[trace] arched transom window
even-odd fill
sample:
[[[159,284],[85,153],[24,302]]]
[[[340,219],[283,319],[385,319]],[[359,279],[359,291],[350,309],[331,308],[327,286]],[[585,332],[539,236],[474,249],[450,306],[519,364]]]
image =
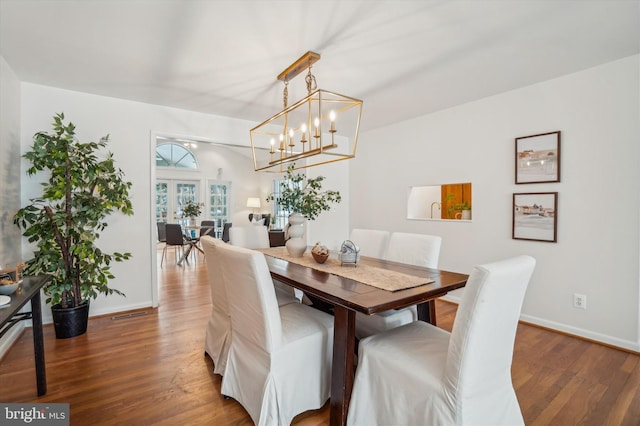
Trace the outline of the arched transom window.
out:
[[[195,157],[191,151],[183,145],[178,143],[169,142],[169,143],[158,144],[156,148],[156,167],[165,167],[185,169],[198,169],[198,165]]]

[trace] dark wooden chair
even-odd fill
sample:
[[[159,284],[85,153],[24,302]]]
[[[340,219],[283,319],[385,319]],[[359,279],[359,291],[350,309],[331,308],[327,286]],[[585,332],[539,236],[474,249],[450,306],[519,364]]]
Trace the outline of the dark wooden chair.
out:
[[[215,226],[215,221],[207,220],[203,220],[202,222],[201,220],[200,237],[201,237],[205,235],[214,236]]]
[[[162,266],[166,251],[169,246],[174,247],[174,254],[178,255],[176,251],[179,247],[182,251],[183,256],[184,254],[184,246],[190,243],[185,240],[182,229],[181,225],[177,224],[165,224],[166,238],[162,256],[161,261],[161,268]]]
[[[166,226],[167,222],[157,222],[157,234],[158,242],[161,243],[165,243],[166,241]]]
[[[229,242],[229,229],[232,225],[232,223],[228,222],[224,224],[223,229],[222,236],[222,240],[225,242]]]

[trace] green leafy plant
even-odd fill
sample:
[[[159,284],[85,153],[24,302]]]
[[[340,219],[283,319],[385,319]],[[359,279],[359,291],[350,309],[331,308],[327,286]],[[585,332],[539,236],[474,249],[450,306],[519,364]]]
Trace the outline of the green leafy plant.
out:
[[[200,216],[202,211],[203,203],[197,203],[189,199],[182,208],[183,217],[194,218]]]
[[[287,170],[285,179],[281,184],[281,191],[278,197],[271,193],[267,198],[267,201],[274,201],[285,210],[291,213],[300,213],[306,218],[313,221],[323,211],[327,211],[331,208],[330,203],[341,203],[341,196],[339,192],[330,190],[322,191],[322,183],[326,177],[322,176],[306,179],[306,175],[293,172],[295,165],[290,165]]]
[[[448,205],[447,210],[448,217],[452,219],[455,218],[455,214],[459,211],[464,210],[470,210],[471,206],[465,201],[460,203],[456,202],[455,198],[453,194],[449,194],[445,199],[445,203],[453,203]]]
[[[34,143],[30,150],[23,155],[31,164],[26,173],[30,176],[41,172],[48,173],[48,180],[42,183],[42,196],[34,199],[14,215],[14,223],[21,228],[30,243],[37,243],[34,258],[28,261],[24,273],[31,275],[47,274],[52,278],[44,288],[48,303],[66,308],[76,307],[101,293],[108,295],[115,293],[124,296],[123,292],[108,287],[108,280],[115,278],[110,269],[111,261],[119,262],[130,258],[130,253],[105,253],[95,244],[101,233],[107,226],[106,217],[117,210],[127,215],[133,214],[129,193],[132,184],[124,180],[124,171],[115,167],[112,152],[102,153],[107,144],[108,135],[96,142],[81,143],[75,136],[75,127],[73,123],[64,124],[64,113],[54,115],[53,133],[39,132],[34,135]]]

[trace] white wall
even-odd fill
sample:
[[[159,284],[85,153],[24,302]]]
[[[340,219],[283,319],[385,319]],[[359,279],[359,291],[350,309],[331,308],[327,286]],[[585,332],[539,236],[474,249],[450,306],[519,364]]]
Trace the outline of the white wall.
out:
[[[0,56],[0,167],[0,216],[0,270],[7,265],[13,267],[20,261],[21,249],[21,234],[19,228],[13,224],[13,217],[20,207],[20,180],[21,176],[20,165],[20,83],[13,71],[6,62],[2,56]]]
[[[2,56],[0,56],[0,195],[0,270],[6,266],[13,267],[21,261],[21,234],[19,228],[13,224],[13,218],[20,206],[20,180],[22,176],[20,168],[20,81]],[[25,325],[25,321],[21,321],[0,340],[0,359],[19,336]],[[28,306],[22,310],[29,310]]]
[[[529,287],[522,312],[524,320],[629,349],[639,351],[639,240],[640,198],[639,59],[637,55],[573,74],[361,134],[357,158],[351,163],[351,225],[357,227],[435,234],[443,237],[440,268],[469,273],[474,265],[518,254],[529,254],[537,258],[537,267]],[[473,182],[473,221],[465,223],[450,221],[410,221],[405,218],[408,186],[450,182]],[[562,131],[561,152],[561,183],[514,185],[514,138],[557,130]],[[512,240],[511,235],[512,193],[558,191],[558,243]],[[574,292],[587,295],[587,310],[574,309],[572,305]]]
[[[197,139],[237,145],[249,145],[249,131],[257,123],[71,91],[22,82],[21,153],[30,148],[32,135],[38,131],[50,130],[53,114],[61,112],[76,125],[77,136],[82,140],[96,140],[106,134],[110,134],[110,149],[114,154],[116,165],[124,170],[126,179],[133,183],[131,194],[134,216],[112,215],[109,220],[109,226],[98,241],[104,251],[130,251],[133,256],[131,260],[114,264],[112,269],[116,277],[110,285],[124,292],[128,297],[112,296],[100,297],[92,303],[90,316],[152,306],[155,277],[155,225],[152,213],[152,189],[156,174],[154,164],[155,135],[183,136]],[[241,170],[235,170],[239,163],[214,155],[212,150],[204,161],[206,166],[216,169],[202,172],[199,177],[217,177],[217,168],[223,167],[222,179],[236,181],[237,176],[239,184],[234,186],[236,213],[232,220],[247,221],[246,197],[258,195],[264,200],[270,191],[271,180],[281,176],[276,174],[256,174],[251,167]],[[39,185],[37,179],[22,176],[22,204],[39,193]],[[327,238],[332,241],[342,238],[341,226],[347,229],[348,203],[344,202],[340,210],[341,225],[328,229]],[[348,171],[342,171],[335,189],[348,192]],[[24,243],[23,258],[28,259],[32,254],[32,248]],[[50,321],[50,309],[44,309],[45,321]],[[23,160],[21,176],[27,168]],[[316,171],[325,174],[324,165]]]
[[[252,123],[169,108],[70,91],[26,83],[22,83],[22,152],[26,151],[31,144],[31,137],[36,131],[50,130],[53,114],[61,112],[76,125],[77,136],[83,141],[96,140],[106,134],[110,134],[110,150],[114,153],[116,164],[124,170],[126,179],[132,182],[131,198],[135,216],[112,215],[109,220],[109,226],[101,236],[99,243],[102,249],[108,251],[130,251],[133,255],[131,260],[113,265],[114,278],[112,286],[126,293],[126,298],[118,296],[100,297],[92,303],[91,315],[122,311],[135,308],[151,306],[152,282],[152,257],[151,242],[155,235],[155,225],[151,220],[151,169],[152,147],[151,133],[190,135],[221,142],[240,144],[246,142]],[[35,178],[23,177],[22,203],[39,192],[39,185]],[[32,248],[24,244],[23,257],[27,260],[32,254]],[[50,317],[50,309],[44,309],[47,321]],[[24,172],[26,163],[23,162],[22,168]]]
[[[307,176],[311,178],[322,175],[326,178],[322,183],[322,188],[324,191],[329,190],[339,191],[343,200],[337,204],[331,204],[331,210],[323,212],[313,221],[307,221],[308,232],[306,234],[308,244],[313,245],[318,242],[330,249],[336,251],[340,249],[341,243],[349,238],[349,209],[350,207],[349,166],[352,160],[345,160],[308,168],[307,171]]]

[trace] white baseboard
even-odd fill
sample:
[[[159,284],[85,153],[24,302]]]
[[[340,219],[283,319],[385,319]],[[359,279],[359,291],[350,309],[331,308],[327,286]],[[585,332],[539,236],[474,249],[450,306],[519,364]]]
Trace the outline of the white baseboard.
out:
[[[620,348],[636,352],[640,352],[640,342],[635,342],[622,339],[583,329],[565,324],[554,322],[529,315],[523,314],[519,317],[521,321],[568,334]]]
[[[128,311],[147,308],[152,310],[152,308],[149,302],[144,302],[142,303],[134,304],[130,304],[122,306],[118,306],[117,309],[111,309],[107,308],[103,309],[91,309],[90,314],[90,318],[95,316],[99,316],[111,314],[116,314]]]
[[[116,314],[132,310],[142,309],[147,308],[152,309],[149,302],[144,302],[142,303],[134,304],[130,304],[122,306],[118,306],[117,309],[110,308],[106,307],[107,308],[96,309],[92,306],[89,313],[89,318],[106,315],[112,314]],[[50,307],[48,305],[44,305],[42,318],[43,324],[49,324],[53,323],[53,321]]]
[[[560,323],[525,314],[521,314],[520,319],[523,322],[539,326],[578,337],[601,343],[619,348],[636,352],[640,352],[640,342],[635,342],[617,338],[599,333]],[[450,302],[458,304],[462,301],[460,297],[449,294],[440,299]]]
[[[5,356],[8,351],[19,337],[20,337],[26,325],[22,322],[20,322],[7,332],[0,341],[0,360]]]

